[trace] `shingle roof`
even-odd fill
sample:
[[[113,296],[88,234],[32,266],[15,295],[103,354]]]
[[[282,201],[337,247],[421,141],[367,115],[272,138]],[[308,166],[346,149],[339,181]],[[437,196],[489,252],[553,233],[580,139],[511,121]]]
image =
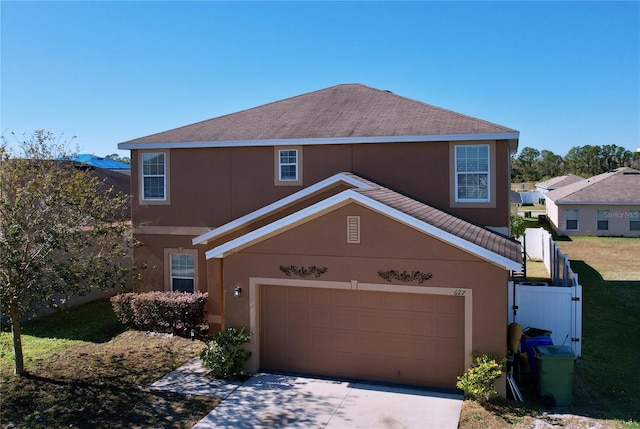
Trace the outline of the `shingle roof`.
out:
[[[165,143],[270,140],[396,136],[470,135],[504,133],[511,134],[519,132],[509,128],[397,95],[390,92],[376,89],[359,84],[343,84],[274,102],[253,108],[125,142],[120,145],[147,143]]]
[[[640,171],[628,167],[624,167],[592,177],[589,179],[571,184],[547,193],[546,197],[556,203],[619,203],[640,204]]]
[[[558,176],[538,183],[537,182],[535,186],[540,188],[552,190],[575,183],[587,180],[582,177],[572,174],[566,174],[568,175]]]
[[[371,188],[354,190],[359,193],[437,228],[513,261],[522,263],[521,246],[519,242],[496,232],[471,223],[433,207],[391,190],[373,182],[367,181],[359,176],[353,176],[370,184]]]

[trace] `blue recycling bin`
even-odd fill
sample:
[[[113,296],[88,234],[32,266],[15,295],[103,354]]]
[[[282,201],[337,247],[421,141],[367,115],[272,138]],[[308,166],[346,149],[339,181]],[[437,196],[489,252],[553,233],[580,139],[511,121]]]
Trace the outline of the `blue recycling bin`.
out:
[[[531,376],[533,381],[537,381],[538,377],[538,364],[536,354],[533,347],[546,346],[552,346],[553,342],[550,336],[542,335],[543,336],[529,337],[523,337],[521,340],[521,352],[526,353],[529,363],[531,371]]]

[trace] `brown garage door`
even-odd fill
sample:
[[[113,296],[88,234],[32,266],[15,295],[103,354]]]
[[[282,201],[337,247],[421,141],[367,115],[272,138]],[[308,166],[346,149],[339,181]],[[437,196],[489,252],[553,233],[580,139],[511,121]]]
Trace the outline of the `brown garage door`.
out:
[[[369,380],[450,388],[455,387],[456,377],[464,371],[464,298],[452,296],[274,286],[260,286],[261,301],[260,322],[260,365],[262,369],[296,372]]]

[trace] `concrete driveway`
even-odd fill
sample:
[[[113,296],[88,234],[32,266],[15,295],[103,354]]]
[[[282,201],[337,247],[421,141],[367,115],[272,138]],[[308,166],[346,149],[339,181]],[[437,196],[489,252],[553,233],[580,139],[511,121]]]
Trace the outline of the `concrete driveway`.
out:
[[[255,375],[232,393],[217,407],[194,427],[198,429],[213,428],[397,428],[457,428],[462,404],[462,396],[439,393],[425,390],[357,382],[336,381],[272,374],[259,373]]]
[[[323,428],[331,429],[342,428],[421,428],[456,429],[458,425],[463,399],[461,395],[400,386],[361,382],[356,382],[264,373],[256,374],[244,383],[227,383],[205,377],[198,360],[193,360],[149,387],[153,389],[213,396],[224,400],[193,428],[199,429],[212,428]]]

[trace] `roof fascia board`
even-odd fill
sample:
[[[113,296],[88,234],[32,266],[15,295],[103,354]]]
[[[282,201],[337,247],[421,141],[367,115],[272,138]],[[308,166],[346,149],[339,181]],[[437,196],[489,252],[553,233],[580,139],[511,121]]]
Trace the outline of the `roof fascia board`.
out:
[[[494,140],[507,140],[516,141],[519,137],[519,132],[492,133],[466,134],[423,135],[405,136],[388,136],[354,137],[283,139],[249,140],[209,141],[175,142],[133,143],[119,143],[117,148],[121,150],[144,149],[184,149],[230,147],[273,146],[310,145],[349,144],[376,143],[427,142],[438,141],[461,141]]]
[[[205,244],[210,240],[237,229],[253,221],[261,218],[289,205],[327,189],[341,182],[363,189],[370,188],[370,185],[342,173],[338,173],[330,177],[259,209],[192,239],[192,245]]]
[[[290,229],[304,222],[306,218],[314,218],[323,213],[335,210],[352,202],[356,202],[362,205],[407,225],[421,232],[428,234],[508,270],[519,271],[522,267],[518,263],[440,229],[352,190],[347,190],[295,213],[210,250],[205,253],[207,259],[222,258],[273,236]]]
[[[561,200],[557,200],[553,202],[557,205],[600,205],[604,206],[611,205],[621,205],[619,206],[626,205],[640,205],[640,201],[632,202],[617,202],[595,201],[579,201]]]

